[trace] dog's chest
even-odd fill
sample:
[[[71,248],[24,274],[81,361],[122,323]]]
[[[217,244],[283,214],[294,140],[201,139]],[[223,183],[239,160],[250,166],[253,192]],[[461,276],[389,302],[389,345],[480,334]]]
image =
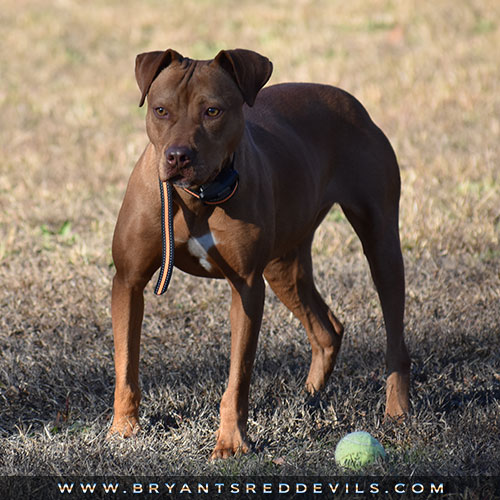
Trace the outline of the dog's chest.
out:
[[[203,234],[195,236],[191,234],[182,232],[179,234],[175,234],[175,241],[174,262],[176,266],[187,273],[199,276],[217,277],[221,277],[219,269],[214,260],[214,256],[218,255],[217,245],[219,243],[212,231],[208,230]]]
[[[186,243],[187,249],[190,255],[195,258],[204,269],[209,272],[213,271],[213,266],[209,259],[209,255],[208,254],[210,250],[216,247],[217,242],[215,237],[209,230],[209,232],[199,237],[190,236]]]

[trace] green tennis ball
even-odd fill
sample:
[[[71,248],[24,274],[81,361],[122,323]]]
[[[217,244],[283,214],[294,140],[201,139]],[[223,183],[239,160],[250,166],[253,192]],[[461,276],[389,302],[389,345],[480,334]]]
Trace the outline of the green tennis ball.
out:
[[[373,463],[380,459],[385,459],[386,455],[385,450],[378,440],[371,436],[368,432],[363,431],[359,431],[345,435],[338,443],[335,452],[335,460],[340,466],[354,470],[358,470],[365,466]]]

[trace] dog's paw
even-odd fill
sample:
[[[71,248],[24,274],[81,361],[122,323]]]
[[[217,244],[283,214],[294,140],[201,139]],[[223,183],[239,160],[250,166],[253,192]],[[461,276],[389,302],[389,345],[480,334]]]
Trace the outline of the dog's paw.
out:
[[[224,433],[219,430],[217,433],[217,442],[211,456],[211,460],[221,459],[225,459],[233,456],[237,456],[248,453],[250,449],[250,447],[247,441],[239,430],[239,428],[230,433]]]
[[[141,428],[140,427],[137,417],[133,416],[123,417],[114,417],[112,425],[108,433],[108,439],[114,437],[118,437],[127,438],[132,437],[137,435]]]
[[[409,388],[410,384],[409,373],[399,372],[393,372],[387,377],[386,400],[385,420],[391,420],[400,423],[404,422],[409,412]]]

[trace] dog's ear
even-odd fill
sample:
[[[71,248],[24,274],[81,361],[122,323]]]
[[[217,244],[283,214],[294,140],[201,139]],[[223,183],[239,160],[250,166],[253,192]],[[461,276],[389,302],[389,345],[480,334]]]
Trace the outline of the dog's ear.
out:
[[[174,61],[182,61],[184,57],[172,49],[168,49],[165,51],[157,51],[144,53],[137,55],[135,65],[135,74],[138,85],[142,94],[139,106],[142,106],[149,91],[151,85],[160,72]]]
[[[213,62],[221,67],[230,74],[238,86],[242,94],[245,101],[249,106],[253,106],[258,92],[266,83],[272,74],[273,66],[269,59],[253,51],[242,49],[236,49],[232,50],[223,50],[218,53]]]

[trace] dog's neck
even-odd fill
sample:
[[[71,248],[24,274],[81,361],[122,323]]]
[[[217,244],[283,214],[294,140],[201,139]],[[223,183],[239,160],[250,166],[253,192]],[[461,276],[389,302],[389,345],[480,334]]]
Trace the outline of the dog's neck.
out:
[[[217,176],[212,181],[202,185],[196,189],[183,188],[183,190],[206,205],[219,205],[229,200],[236,192],[238,188],[239,176],[234,167],[234,160],[235,154],[233,154],[227,165],[225,165]]]

